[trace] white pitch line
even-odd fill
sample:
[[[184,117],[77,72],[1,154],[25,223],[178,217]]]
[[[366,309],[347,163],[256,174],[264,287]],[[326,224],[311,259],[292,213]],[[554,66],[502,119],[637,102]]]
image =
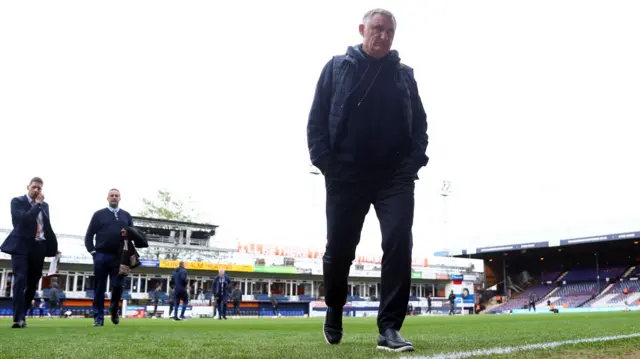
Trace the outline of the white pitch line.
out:
[[[516,353],[516,352],[555,348],[561,346],[578,344],[583,343],[592,343],[640,337],[640,333],[635,333],[633,334],[612,336],[571,340],[554,342],[542,343],[508,347],[499,347],[487,349],[481,349],[463,352],[454,352],[437,354],[432,356],[412,356],[400,357],[403,359],[459,359],[470,358],[480,356],[500,355]]]

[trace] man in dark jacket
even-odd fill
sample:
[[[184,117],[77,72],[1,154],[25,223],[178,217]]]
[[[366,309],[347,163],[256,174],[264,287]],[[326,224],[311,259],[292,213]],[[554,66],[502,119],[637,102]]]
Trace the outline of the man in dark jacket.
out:
[[[327,240],[323,269],[326,304],[328,308],[323,329],[325,340],[331,344],[338,344],[342,338],[342,314],[347,295],[347,280],[350,266],[353,260],[365,217],[373,203],[381,226],[384,261],[382,265],[382,282],[378,320],[378,348],[396,352],[413,350],[412,344],[401,337],[399,333],[405,317],[410,292],[415,179],[420,168],[427,164],[426,148],[428,142],[426,117],[412,69],[401,63],[397,51],[391,51],[396,25],[395,17],[387,10],[375,9],[366,13],[359,28],[363,41],[361,45],[349,47],[346,55],[333,57],[323,68],[308,119],[307,134],[311,161],[324,175],[326,188]]]
[[[452,289],[448,298],[450,304],[450,308],[449,315],[455,315],[455,301],[456,297],[453,291]]]
[[[239,315],[239,312],[240,304],[242,300],[242,296],[243,294],[237,284],[236,284],[231,296],[234,309],[234,315]]]
[[[229,293],[231,282],[230,278],[225,274],[225,269],[220,267],[218,274],[213,283],[212,290],[214,295],[216,299],[216,304],[218,316],[219,320],[223,319],[227,320],[226,316],[227,302],[229,298]]]
[[[184,266],[184,262],[180,260],[179,266],[173,274],[172,277],[172,281],[175,287],[174,294],[175,298],[174,305],[174,320],[183,320],[185,319],[184,315],[189,301],[189,298],[187,290],[187,272]],[[179,318],[178,313],[179,304],[182,299],[183,304],[181,313]]]
[[[152,302],[153,300],[154,306],[153,313],[151,317],[155,318],[157,314],[157,309],[162,297],[162,286],[163,285],[159,284],[153,293],[153,297]]]
[[[59,309],[60,311],[59,315],[62,316],[63,312],[63,309],[61,305],[61,300],[58,286],[57,282],[53,282],[50,289],[49,294],[49,317],[53,317],[56,310]]]
[[[275,294],[272,294],[270,298],[274,315],[275,316],[277,317],[278,315],[279,304]]]
[[[85,245],[87,250],[93,257],[94,264],[95,294],[93,302],[94,318],[94,327],[104,326],[104,300],[108,276],[110,278],[111,288],[111,303],[110,308],[111,320],[113,324],[119,324],[118,312],[123,288],[122,277],[118,275],[121,259],[120,255],[123,241],[128,237],[127,227],[133,227],[132,215],[118,207],[121,199],[120,191],[116,189],[111,189],[108,194],[108,207],[97,211],[93,215],[85,237]]]
[[[13,275],[12,296],[13,321],[12,328],[26,328],[26,316],[29,304],[34,298],[41,277],[45,257],[54,257],[58,251],[58,245],[57,238],[51,226],[49,206],[44,200],[44,196],[42,192],[43,180],[38,177],[33,177],[27,187],[27,195],[13,198],[11,202],[11,214],[13,229],[9,235],[0,246],[1,251],[10,255]]]

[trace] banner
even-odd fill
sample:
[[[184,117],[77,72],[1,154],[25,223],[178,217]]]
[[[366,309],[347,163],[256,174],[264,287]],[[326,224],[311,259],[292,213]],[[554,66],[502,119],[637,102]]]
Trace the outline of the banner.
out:
[[[573,245],[578,244],[599,242],[608,241],[612,241],[630,239],[636,239],[640,238],[640,232],[627,232],[625,233],[621,233],[605,235],[597,236],[585,237],[570,239],[566,239],[560,240],[560,246],[569,245]]]
[[[260,273],[283,274],[298,274],[296,267],[290,266],[262,266],[258,265],[253,268],[253,272]]]
[[[488,247],[476,248],[476,253],[481,254],[479,253],[496,252],[509,251],[518,250],[538,248],[542,248],[549,247],[549,241],[542,242],[535,242],[520,244],[509,245],[503,246],[496,246]]]
[[[140,260],[141,266],[144,267],[159,267],[160,263],[160,261],[159,260],[141,259]]]
[[[218,264],[202,262],[184,262],[185,268],[193,270],[202,270],[217,271],[221,268],[223,268],[227,271],[236,272],[254,272],[254,267],[249,265]],[[159,268],[177,268],[180,261],[168,260],[159,260]]]

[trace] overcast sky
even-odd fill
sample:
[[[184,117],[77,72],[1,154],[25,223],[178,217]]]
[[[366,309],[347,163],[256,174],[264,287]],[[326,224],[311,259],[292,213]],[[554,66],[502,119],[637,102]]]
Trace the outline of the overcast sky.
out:
[[[121,207],[134,214],[141,209],[141,197],[152,197],[157,189],[167,189],[197,208],[203,219],[220,225],[220,239],[322,248],[325,239],[324,188],[322,177],[310,175],[305,125],[316,82],[325,61],[361,41],[357,28],[366,10],[379,5],[396,13],[398,25],[394,46],[405,64],[413,66],[428,116],[431,160],[417,184],[414,238],[416,256],[443,249],[456,249],[640,230],[638,171],[640,100],[640,1],[336,1],[153,1],[5,1],[0,4],[0,199],[0,228],[11,227],[10,198],[23,194],[31,176],[42,176],[55,230],[60,233],[83,234],[94,211],[106,205],[107,191],[114,186],[122,190]],[[380,253],[379,226],[372,208],[365,224],[359,252]],[[447,205],[447,231],[443,230],[445,208],[439,192],[444,179],[452,181],[452,194]]]

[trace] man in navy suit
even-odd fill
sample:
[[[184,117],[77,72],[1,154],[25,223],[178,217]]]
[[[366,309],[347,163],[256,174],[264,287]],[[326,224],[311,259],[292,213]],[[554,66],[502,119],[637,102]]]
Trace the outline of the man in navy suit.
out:
[[[216,277],[214,281],[212,290],[214,294],[216,301],[216,305],[218,309],[218,319],[220,320],[224,318],[226,321],[226,313],[229,291],[230,286],[231,282],[230,278],[225,274],[225,269],[220,267],[218,276]]]
[[[28,304],[32,302],[40,279],[42,275],[44,257],[52,257],[59,253],[57,238],[51,226],[49,209],[42,192],[43,182],[41,178],[34,176],[27,187],[27,195],[13,198],[11,202],[11,211],[13,227],[12,231],[0,247],[1,251],[11,255],[13,273],[14,277],[12,301],[13,309],[13,323],[12,328],[27,328],[25,318]]]
[[[118,275],[120,263],[119,255],[123,241],[128,235],[127,227],[133,227],[132,215],[118,207],[121,199],[120,191],[116,189],[111,189],[108,194],[108,207],[97,211],[93,215],[85,237],[85,245],[87,250],[93,257],[94,263],[95,295],[93,303],[94,317],[94,327],[104,326],[104,300],[108,278],[110,278],[111,292],[110,316],[113,324],[119,324],[118,310],[123,289],[122,278]]]

